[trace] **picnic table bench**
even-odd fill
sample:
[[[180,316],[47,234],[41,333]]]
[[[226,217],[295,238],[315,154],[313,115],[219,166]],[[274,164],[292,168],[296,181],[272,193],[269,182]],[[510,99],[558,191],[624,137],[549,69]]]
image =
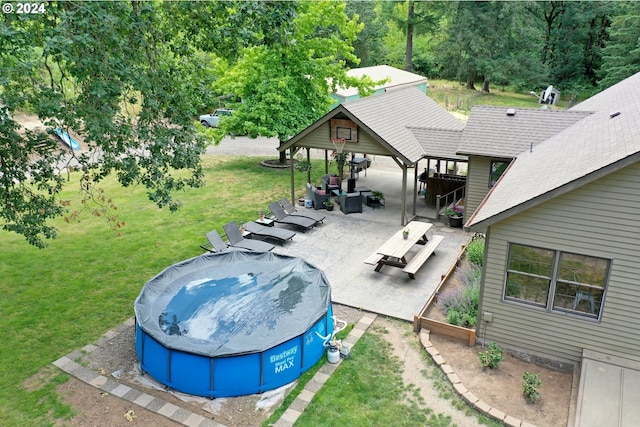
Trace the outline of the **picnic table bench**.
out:
[[[431,255],[434,254],[436,247],[441,243],[445,236],[439,235],[434,235],[424,247],[415,255],[412,258],[406,265],[403,269],[403,272],[407,272],[410,278],[415,279],[415,274],[422,266]]]

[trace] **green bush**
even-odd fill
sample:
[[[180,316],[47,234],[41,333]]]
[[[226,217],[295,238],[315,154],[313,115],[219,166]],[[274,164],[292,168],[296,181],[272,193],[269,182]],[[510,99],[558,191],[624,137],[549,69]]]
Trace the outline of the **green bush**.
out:
[[[478,355],[480,362],[484,368],[497,369],[499,365],[504,358],[503,349],[496,344],[495,342],[491,342],[487,351],[482,352],[478,353]]]
[[[484,237],[476,236],[469,244],[467,247],[466,252],[467,257],[470,263],[477,266],[482,267],[484,254]]]
[[[454,309],[450,309],[447,313],[447,323],[454,325],[459,326],[461,321],[460,319],[460,315],[458,311]]]
[[[444,293],[439,298],[446,316],[448,323],[459,326],[472,327],[476,326],[480,292],[480,283],[481,271],[479,267],[472,265],[462,272],[464,276],[463,280],[465,284],[464,288]],[[452,310],[456,313],[450,314]]]
[[[536,401],[540,396],[539,392],[537,390],[542,384],[538,374],[533,374],[528,371],[524,371],[522,387],[523,387],[523,392],[532,403]]]

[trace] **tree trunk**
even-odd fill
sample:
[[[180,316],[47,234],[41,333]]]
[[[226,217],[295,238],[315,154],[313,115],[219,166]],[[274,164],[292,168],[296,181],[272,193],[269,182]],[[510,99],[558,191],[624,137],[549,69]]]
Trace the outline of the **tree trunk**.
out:
[[[283,165],[286,163],[286,151],[279,151],[279,162],[282,166]],[[283,145],[285,141],[279,140],[279,146],[281,146]]]
[[[472,90],[476,90],[475,87],[474,83],[475,79],[475,72],[469,72],[465,88],[468,89]]]
[[[489,90],[490,83],[489,79],[485,78],[483,81],[483,86],[482,91],[486,93],[490,93],[490,88]]]
[[[412,62],[413,40],[414,26],[413,22],[414,16],[414,0],[409,0],[407,22],[406,47],[405,66],[405,70],[411,72],[412,70]]]

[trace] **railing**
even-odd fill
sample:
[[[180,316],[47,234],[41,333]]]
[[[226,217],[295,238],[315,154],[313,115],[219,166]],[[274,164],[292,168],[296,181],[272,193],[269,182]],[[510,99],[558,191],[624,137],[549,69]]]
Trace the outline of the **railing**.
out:
[[[465,197],[465,193],[466,187],[464,185],[444,195],[436,195],[436,220],[439,220],[441,214],[441,210],[443,207],[447,207],[458,200]]]

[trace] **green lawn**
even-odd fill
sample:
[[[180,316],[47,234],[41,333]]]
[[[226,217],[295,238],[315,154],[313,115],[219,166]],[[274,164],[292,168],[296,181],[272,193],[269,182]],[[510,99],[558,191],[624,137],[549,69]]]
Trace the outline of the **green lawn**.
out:
[[[492,85],[488,94],[478,90],[473,91],[465,88],[463,84],[450,81],[440,80],[429,80],[428,95],[443,107],[451,111],[456,111],[468,115],[471,109],[475,105],[485,105],[536,108],[542,107],[538,102],[538,97],[532,95],[527,92],[512,92],[507,88],[503,88]],[[566,108],[568,100],[561,98],[556,108]]]
[[[206,187],[191,189],[177,196],[185,203],[177,213],[159,210],[147,200],[143,188],[125,189],[108,180],[104,186],[107,196],[112,197],[118,208],[117,214],[126,224],[124,228],[113,232],[104,218],[94,216],[85,210],[79,222],[56,221],[60,233],[43,251],[29,246],[21,236],[0,230],[0,320],[2,327],[2,343],[0,350],[0,424],[4,426],[45,426],[56,399],[49,389],[36,392],[26,391],[22,385],[24,381],[58,358],[99,338],[101,334],[133,315],[133,302],[145,282],[168,265],[203,253],[199,245],[207,242],[203,234],[215,228],[222,233],[222,224],[232,220],[245,221],[257,218],[259,211],[269,203],[290,193],[289,171],[259,167],[257,158],[236,158],[223,160],[207,157],[205,161]],[[77,182],[70,182],[63,197],[73,201],[72,209],[78,207]]]

